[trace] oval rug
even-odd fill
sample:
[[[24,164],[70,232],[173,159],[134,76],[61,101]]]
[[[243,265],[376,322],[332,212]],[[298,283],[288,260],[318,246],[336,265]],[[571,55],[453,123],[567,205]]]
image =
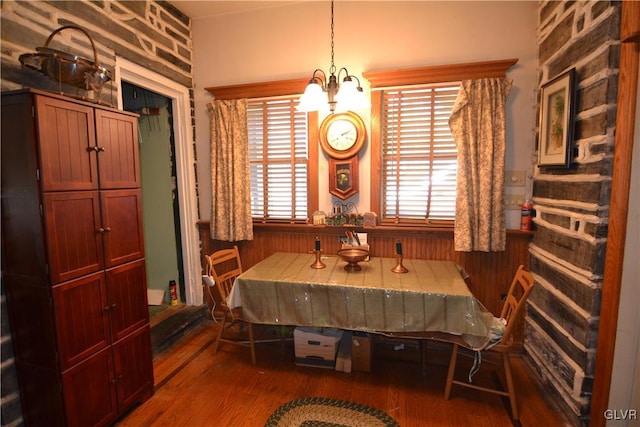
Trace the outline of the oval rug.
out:
[[[280,406],[270,416],[264,427],[375,427],[399,427],[398,423],[391,417],[383,411],[364,405],[352,402],[327,398],[312,397],[295,399]]]

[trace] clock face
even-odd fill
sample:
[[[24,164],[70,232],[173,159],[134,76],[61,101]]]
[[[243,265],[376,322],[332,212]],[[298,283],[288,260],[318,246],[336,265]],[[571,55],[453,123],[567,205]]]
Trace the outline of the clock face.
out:
[[[343,120],[338,120],[333,122],[327,131],[327,141],[330,146],[336,150],[341,151],[349,149],[356,142],[357,136],[357,131],[355,126],[351,121]]]
[[[352,112],[345,112],[328,116],[322,123],[319,130],[319,140],[321,148],[332,158],[339,159],[345,159],[357,155],[363,146],[365,139],[365,125],[362,119],[356,114]]]

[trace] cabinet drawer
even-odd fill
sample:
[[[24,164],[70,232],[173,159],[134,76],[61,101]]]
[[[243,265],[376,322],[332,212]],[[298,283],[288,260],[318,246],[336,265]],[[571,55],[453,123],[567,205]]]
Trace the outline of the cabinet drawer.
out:
[[[112,352],[111,348],[107,348],[62,374],[63,382],[67,420],[67,427],[104,426],[115,420],[118,415],[115,378]]]
[[[121,412],[126,410],[134,404],[145,400],[153,394],[154,381],[153,374],[153,365],[150,361],[152,357],[151,348],[150,329],[148,324],[133,333],[129,336],[113,345],[116,377],[117,383],[118,404]]]
[[[149,317],[147,298],[146,276],[145,261],[143,259],[125,264],[106,271],[108,295],[108,302],[110,307],[111,325],[113,341],[117,341],[148,323]]]
[[[49,237],[47,241],[50,275],[51,282],[58,283],[98,271],[103,268],[103,250],[101,234],[99,197],[97,191],[77,191],[79,192],[45,193],[44,197],[45,214],[47,233]]]
[[[117,112],[96,109],[95,114],[97,144],[100,150],[98,156],[100,180],[100,188],[107,189],[135,188],[141,186],[137,125],[137,117],[121,114]]]
[[[102,227],[109,231],[104,234],[105,260],[105,267],[111,267],[144,257],[144,246],[141,195],[140,190],[109,190],[100,192],[102,211]]]
[[[94,112],[91,107],[44,96],[35,96],[36,106],[38,137],[40,142],[40,162],[42,186],[43,191],[84,190],[98,189],[98,179],[95,134]]]
[[[64,370],[76,364],[110,344],[108,310],[105,309],[108,305],[104,272],[91,275],[52,287],[55,310],[56,328],[61,369]]]

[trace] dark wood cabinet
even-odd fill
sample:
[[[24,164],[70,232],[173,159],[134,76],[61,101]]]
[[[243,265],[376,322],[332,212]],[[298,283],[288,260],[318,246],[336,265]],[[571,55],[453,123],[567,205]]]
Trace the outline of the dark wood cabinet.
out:
[[[137,115],[41,91],[26,89],[2,93],[2,271],[25,421],[27,425],[93,426],[110,424],[135,404],[147,399],[153,394],[153,371],[147,298],[142,219],[137,124]]]

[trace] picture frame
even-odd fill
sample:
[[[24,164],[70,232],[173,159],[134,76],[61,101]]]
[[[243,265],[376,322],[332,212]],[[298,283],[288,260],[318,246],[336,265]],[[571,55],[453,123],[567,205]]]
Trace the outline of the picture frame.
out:
[[[540,120],[538,154],[538,167],[561,167],[568,168],[571,164],[573,145],[574,115],[575,109],[575,68],[572,68],[542,86],[540,96]]]

